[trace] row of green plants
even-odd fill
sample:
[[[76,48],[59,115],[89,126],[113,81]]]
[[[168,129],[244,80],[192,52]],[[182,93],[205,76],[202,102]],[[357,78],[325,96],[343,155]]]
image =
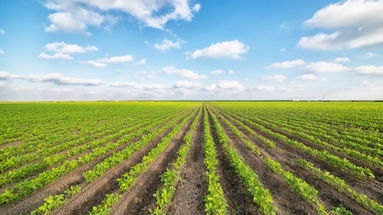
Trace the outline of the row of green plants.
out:
[[[42,171],[54,166],[63,161],[67,160],[71,157],[80,154],[89,150],[106,144],[111,141],[121,138],[134,132],[141,127],[149,124],[148,121],[143,121],[140,123],[136,122],[134,126],[123,129],[113,134],[100,139],[95,140],[87,144],[78,146],[70,149],[64,153],[54,154],[41,159],[41,161],[33,163],[23,166],[19,168],[5,173],[0,176],[0,187],[3,187],[7,185],[21,180],[27,177],[37,174]],[[159,117],[158,120],[160,120],[165,117]],[[63,143],[64,145],[67,143]]]
[[[383,214],[383,206],[378,203],[372,199],[363,194],[360,194],[353,189],[343,180],[338,177],[337,177],[326,171],[324,171],[316,167],[310,162],[306,160],[302,159],[297,160],[297,162],[300,166],[307,170],[311,172],[326,183],[330,185],[339,191],[344,193],[352,198],[358,203],[365,208],[369,210],[373,211],[378,215]]]
[[[274,139],[288,143],[301,150],[305,151],[311,155],[330,164],[335,167],[340,169],[340,170],[351,174],[357,177],[362,179],[371,178],[375,178],[375,176],[371,170],[367,168],[358,166],[354,164],[345,158],[341,158],[328,152],[327,150],[320,150],[309,147],[302,143],[295,140],[291,139],[284,135],[273,131],[267,128],[266,127],[237,114],[233,114],[237,117],[242,121],[256,128],[265,134],[272,136]]]
[[[279,175],[283,177],[284,181],[288,184],[289,184],[293,192],[297,193],[300,196],[307,202],[311,202],[317,206],[317,210],[318,214],[324,215],[328,214],[326,210],[324,205],[321,202],[318,197],[318,191],[313,187],[303,180],[295,176],[295,175],[288,171],[284,170],[280,163],[269,158],[265,158],[264,161],[267,166],[274,172]]]
[[[75,195],[81,191],[81,187],[78,185],[73,185],[75,186],[71,186],[67,189],[61,194],[51,195],[44,199],[44,203],[31,212],[30,215],[46,215],[50,214],[53,210],[60,207],[65,204],[70,197]]]
[[[133,166],[128,172],[124,174],[119,178],[117,179],[119,186],[119,192],[127,191],[137,182],[137,178],[142,174],[149,168],[151,163],[157,159],[158,157],[165,149],[176,136],[185,125],[195,114],[193,113],[184,118],[179,124],[175,125],[171,131],[164,137],[161,140],[155,147],[150,150],[148,154],[143,157],[141,162]],[[113,204],[108,204],[108,201],[104,201],[99,205],[95,206],[89,214],[108,214],[111,209],[111,206],[117,202],[118,202],[118,198],[113,198]],[[114,194],[117,195],[121,197],[119,194]]]
[[[137,141],[131,144],[123,150],[116,152],[104,160],[91,169],[83,173],[83,176],[87,182],[92,182],[102,175],[107,171],[113,167],[127,159],[135,152],[139,150],[154,139],[156,138],[156,136],[167,130],[179,121],[182,116],[174,118],[170,121],[160,128],[153,131],[147,131],[144,136],[143,136]]]
[[[310,128],[300,128],[291,123],[285,123],[278,120],[274,120],[270,121],[264,119],[260,120],[252,116],[252,119],[261,124],[275,128],[279,130],[290,134],[303,139],[308,140],[316,144],[321,145],[328,149],[340,152],[362,161],[366,163],[371,164],[383,169],[383,162],[378,158],[374,156],[379,155],[381,150],[362,146],[361,147],[358,143],[348,142],[344,144],[340,147],[318,139],[318,137],[324,136],[324,134],[314,131],[310,132]],[[373,155],[373,156],[366,154],[362,153],[366,151]]]
[[[184,144],[177,153],[177,157],[175,161],[172,165],[172,168],[167,168],[165,172],[160,177],[163,184],[154,194],[155,199],[156,197],[156,202],[154,207],[149,209],[149,213],[155,215],[162,215],[166,214],[166,211],[172,203],[172,198],[176,189],[176,186],[180,179],[180,175],[182,168],[186,163],[189,152],[192,145],[193,136],[194,136],[198,121],[201,117],[201,112],[204,112],[200,110],[190,126],[189,130],[183,138]]]
[[[268,189],[264,188],[262,183],[260,181],[258,176],[253,169],[246,164],[240,154],[235,151],[233,147],[229,142],[229,138],[214,114],[210,113],[214,126],[216,130],[219,142],[223,147],[231,162],[231,164],[235,171],[240,177],[241,182],[244,184],[248,191],[251,195],[255,204],[259,207],[259,211],[263,214],[268,215],[273,215],[277,214],[278,209],[275,205],[272,197]],[[228,124],[230,129],[239,137],[243,140],[245,140],[244,135],[237,129],[231,124]],[[261,153],[257,150],[256,150],[251,146],[255,146],[250,142],[244,143],[253,151],[259,154]],[[228,121],[222,118],[224,122],[228,123]]]
[[[204,117],[203,121],[204,127],[204,143],[203,147],[204,155],[204,164],[206,168],[206,172],[205,172],[207,184],[207,192],[204,199],[205,203],[205,213],[209,215],[224,214],[228,214],[228,204],[225,198],[223,189],[220,183],[218,172],[218,159],[217,150],[212,135],[206,107],[204,107]]]
[[[103,146],[92,148],[90,152],[76,159],[72,160],[65,160],[62,164],[47,171],[41,173],[34,178],[25,180],[4,191],[4,192],[0,194],[0,205],[14,203],[19,202],[19,201],[33,192],[39,190],[48,184],[53,182],[59,178],[76,169],[80,166],[85,164],[98,158],[106,154],[114,149],[131,141],[139,137],[148,132],[148,130],[162,124],[167,119],[160,121],[153,121],[147,126],[139,129],[134,132],[127,135],[115,142],[109,143]],[[170,119],[173,116],[169,116]]]

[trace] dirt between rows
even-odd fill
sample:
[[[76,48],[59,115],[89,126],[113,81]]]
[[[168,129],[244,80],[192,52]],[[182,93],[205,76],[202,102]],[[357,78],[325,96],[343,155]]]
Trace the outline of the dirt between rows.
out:
[[[133,166],[141,161],[143,157],[153,148],[154,148],[161,139],[168,134],[175,125],[174,125],[164,131],[153,140],[138,151],[132,154],[131,157],[109,170],[102,176],[97,179],[91,183],[87,183],[87,182],[83,180],[82,184],[82,190],[76,195],[70,199],[68,201],[64,206],[57,209],[51,214],[85,214],[91,210],[92,206],[99,204],[103,199],[107,193],[110,193],[119,188],[116,179],[122,176],[126,172]],[[184,119],[184,117],[175,123],[178,124]],[[160,125],[163,126],[164,124]]]
[[[154,206],[155,202],[155,198],[153,195],[162,183],[160,179],[160,175],[165,172],[170,163],[174,162],[177,156],[177,152],[184,143],[183,139],[189,129],[191,124],[197,113],[181,128],[181,129],[166,148],[165,150],[161,152],[158,156],[149,166],[146,172],[140,175],[137,179],[135,184],[127,191],[123,193],[123,196],[118,203],[112,209],[111,214],[133,214],[137,215],[144,214],[148,214],[149,209]]]
[[[219,143],[217,132],[213,125],[213,121],[209,112],[209,122],[211,126],[211,134],[213,137],[216,146],[218,158],[218,173],[220,180],[221,185],[224,191],[224,194],[229,207],[228,209],[230,214],[260,214],[256,206],[252,201],[252,197],[248,193],[245,186],[240,180],[239,176],[235,172],[234,168],[231,166],[231,162],[228,157],[224,150],[223,146]]]
[[[278,208],[278,214],[284,215],[285,214],[316,214],[316,210],[314,205],[305,201],[297,194],[291,191],[289,185],[285,183],[282,177],[274,173],[271,169],[266,166],[261,157],[256,155],[246,147],[244,143],[240,140],[222,120],[218,116],[218,119],[229,138],[230,143],[234,148],[235,151],[239,153],[245,162],[255,171],[264,187],[269,190],[273,198],[275,204]],[[258,149],[263,153],[261,149],[257,144]]]
[[[300,155],[306,159],[311,159],[313,163],[317,164],[316,166],[326,170],[338,177],[344,180],[354,189],[358,192],[366,195],[375,200],[381,204],[383,203],[383,183],[378,180],[372,179],[360,179],[348,173],[341,171],[337,168],[335,168],[327,163],[321,160],[317,159],[301,150],[298,150],[289,144],[288,144],[262,132],[248,124],[246,124],[264,136],[275,141],[280,145],[288,145],[289,149],[295,151],[301,151]],[[301,142],[310,147],[320,149],[325,149],[319,147],[319,146],[310,142],[306,140],[302,140]],[[336,152],[334,154],[332,150],[326,150],[333,154],[338,155],[340,154]],[[273,131],[282,134],[285,134],[279,132],[275,129],[271,131]]]
[[[251,135],[246,132],[236,124],[232,121],[231,121],[234,125],[244,133],[245,133],[247,138],[255,143],[262,153],[263,156],[271,158],[281,163],[286,170],[290,171],[310,184],[316,188],[319,192],[319,197],[325,204],[328,209],[335,206],[345,206],[356,214],[371,214],[371,212],[364,209],[357,203],[352,199],[344,194],[335,190],[332,186],[325,183],[311,173],[303,169],[298,165],[296,164],[295,160],[301,158],[308,160],[321,169],[326,168],[332,170],[329,172],[335,172],[339,174],[338,170],[328,165],[324,162],[316,159],[311,156],[293,148],[293,147],[287,144],[282,142],[278,142],[277,146],[278,150],[265,147],[265,144],[258,144]],[[244,147],[243,152],[244,154],[248,151],[246,147],[241,142],[242,147]],[[252,157],[256,157],[254,153]],[[352,178],[352,176],[344,176],[348,177]],[[249,162],[253,161],[251,158]],[[235,139],[237,137],[231,137]]]
[[[204,214],[204,197],[207,191],[207,186],[204,173],[206,169],[203,162],[204,160],[203,146],[204,142],[204,132],[203,119],[204,109],[200,118],[194,134],[192,145],[189,152],[185,166],[182,169],[180,174],[181,178],[176,188],[172,201],[173,203],[169,209],[166,214],[177,215],[183,215],[187,214],[200,215]]]
[[[120,146],[113,150],[98,158],[93,161],[81,166],[75,170],[64,176],[63,176],[54,182],[48,185],[42,189],[34,193],[27,197],[19,203],[0,208],[0,214],[26,214],[42,204],[44,199],[50,195],[55,195],[63,192],[64,190],[73,185],[79,184],[84,181],[83,176],[82,178],[82,173],[91,169],[96,165],[106,158],[110,156],[110,155],[123,149],[129,145],[133,142],[137,141],[141,138],[139,137],[134,140]],[[172,120],[170,119],[152,129],[157,129],[163,126],[167,121]],[[93,150],[89,150],[90,153]]]

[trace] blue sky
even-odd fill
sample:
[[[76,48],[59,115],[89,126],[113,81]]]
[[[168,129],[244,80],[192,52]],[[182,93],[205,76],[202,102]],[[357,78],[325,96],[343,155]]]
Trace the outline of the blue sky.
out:
[[[107,99],[116,100],[141,99],[383,99],[383,0],[310,1],[300,0],[269,1],[251,0],[246,1],[150,0],[101,1],[97,0],[2,0],[0,4],[0,100],[6,101],[29,100],[94,100]]]

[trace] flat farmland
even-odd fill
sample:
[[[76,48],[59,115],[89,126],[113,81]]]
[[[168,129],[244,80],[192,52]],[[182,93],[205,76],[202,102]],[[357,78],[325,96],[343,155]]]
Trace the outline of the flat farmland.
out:
[[[210,214],[332,214],[346,215],[355,214],[383,214],[383,102],[246,102],[66,102],[0,103],[0,214],[177,214],[181,215]]]

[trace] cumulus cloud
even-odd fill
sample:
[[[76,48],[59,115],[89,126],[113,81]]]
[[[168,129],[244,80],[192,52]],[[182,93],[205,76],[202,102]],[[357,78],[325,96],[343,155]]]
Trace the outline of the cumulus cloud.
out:
[[[182,88],[191,89],[200,88],[202,85],[199,83],[183,80],[179,81],[173,86],[176,88]]]
[[[49,43],[45,45],[45,50],[51,52],[53,52],[53,54],[48,54],[44,52],[40,53],[39,57],[47,59],[52,59],[71,60],[75,58],[69,54],[80,53],[84,53],[92,51],[98,51],[98,48],[94,46],[85,46],[83,47],[76,44],[67,44],[64,42],[57,42],[53,43]]]
[[[355,71],[361,74],[370,75],[383,75],[383,66],[377,66],[367,65],[365,66],[361,66],[355,67]]]
[[[191,53],[189,57],[192,59],[203,58],[214,58],[216,59],[221,58],[225,58],[240,59],[242,54],[246,54],[249,49],[245,44],[238,40],[233,40],[231,41],[227,41],[216,43],[211,44],[210,46],[202,49],[198,49]]]
[[[66,44],[66,43],[62,41],[63,42],[58,42],[46,44],[45,48],[48,52],[49,51],[60,53],[83,53],[91,51],[98,51],[98,48],[94,46],[87,46],[83,47],[76,44]]]
[[[155,48],[162,51],[166,51],[172,48],[178,49],[181,48],[182,42],[178,40],[179,41],[173,41],[165,39],[160,43],[156,43],[152,46]]]
[[[349,58],[345,57],[341,57],[339,58],[335,58],[334,61],[338,63],[347,62],[351,61],[350,60]]]
[[[56,11],[47,16],[51,24],[45,28],[46,31],[51,32],[61,31],[65,32],[88,33],[86,28],[90,25],[95,26],[100,26],[106,24],[116,18],[109,14],[113,14],[110,12],[117,11],[122,12],[130,15],[146,26],[159,29],[163,29],[165,24],[172,20],[178,20],[191,21],[194,13],[198,12],[201,7],[200,4],[190,5],[188,0],[171,0],[167,1],[159,0],[137,0],[133,1],[129,0],[112,0],[108,1],[90,0],[73,0],[69,1],[65,0],[47,0],[45,6],[49,9]]]
[[[276,82],[284,82],[287,78],[287,76],[279,74],[275,74],[273,75],[263,76],[261,79],[265,81]]]
[[[146,58],[144,58],[140,60],[135,63],[136,66],[143,65],[147,64],[146,63]]]
[[[202,75],[194,72],[190,70],[184,69],[179,69],[172,66],[167,66],[162,69],[162,72],[166,74],[175,75],[182,78],[191,79],[203,79],[208,78],[204,75]]]
[[[368,52],[362,57],[369,59],[369,58],[373,58],[378,56],[378,54],[372,52]]]
[[[296,59],[298,60],[287,61],[274,63],[269,66],[267,66],[264,68],[271,69],[286,69],[295,67],[300,66],[305,64],[305,61],[301,59]]]
[[[321,61],[317,62],[311,63],[306,66],[305,65],[305,70],[312,72],[326,73],[343,72],[351,71],[351,68],[343,66],[343,65],[337,63],[333,63],[324,61]]]
[[[241,92],[245,90],[245,87],[239,82],[235,80],[221,80],[217,82],[206,87],[205,89],[206,91],[215,92],[231,92],[236,93]]]
[[[325,80],[328,78],[322,77],[318,77],[317,75],[313,74],[303,74],[296,77],[298,78],[298,79],[311,81],[318,80]]]
[[[35,76],[31,75],[27,76],[23,75],[17,75],[11,74],[7,72],[0,72],[0,79],[16,79],[25,80],[33,82],[50,82],[59,85],[74,85],[91,86],[100,85],[104,83],[104,82],[100,80],[90,79],[79,79],[65,76],[59,73],[52,73],[40,76]]]
[[[321,50],[333,50],[352,49],[370,47],[375,47],[383,45],[383,37],[381,36],[383,33],[383,0],[347,0],[332,4],[331,4],[321,9],[314,14],[313,17],[306,21],[305,24],[307,26],[332,30],[332,33],[319,33],[313,36],[303,36],[298,43],[298,47]]]
[[[112,83],[111,86],[113,87],[117,87],[130,88],[135,90],[144,91],[150,91],[161,92],[168,89],[168,87],[164,85],[160,84],[142,84],[134,82],[122,82],[118,83]]]
[[[51,82],[60,85],[81,85],[90,86],[99,85],[103,83],[104,82],[100,80],[88,79],[79,79],[63,76],[62,74],[58,73],[51,73],[53,74],[48,74],[36,79],[37,80],[44,82]]]
[[[108,66],[110,64],[116,64],[130,62],[134,60],[134,57],[131,55],[125,55],[121,56],[116,56],[108,58],[104,58],[95,60],[81,61],[78,62],[85,64],[88,64],[92,66],[100,68]]]
[[[213,70],[211,73],[211,74],[216,75],[220,75],[226,73],[222,70]]]
[[[47,54],[43,52],[39,54],[39,57],[46,59],[57,59],[66,60],[70,60],[74,59],[74,57],[70,55],[62,53]]]

